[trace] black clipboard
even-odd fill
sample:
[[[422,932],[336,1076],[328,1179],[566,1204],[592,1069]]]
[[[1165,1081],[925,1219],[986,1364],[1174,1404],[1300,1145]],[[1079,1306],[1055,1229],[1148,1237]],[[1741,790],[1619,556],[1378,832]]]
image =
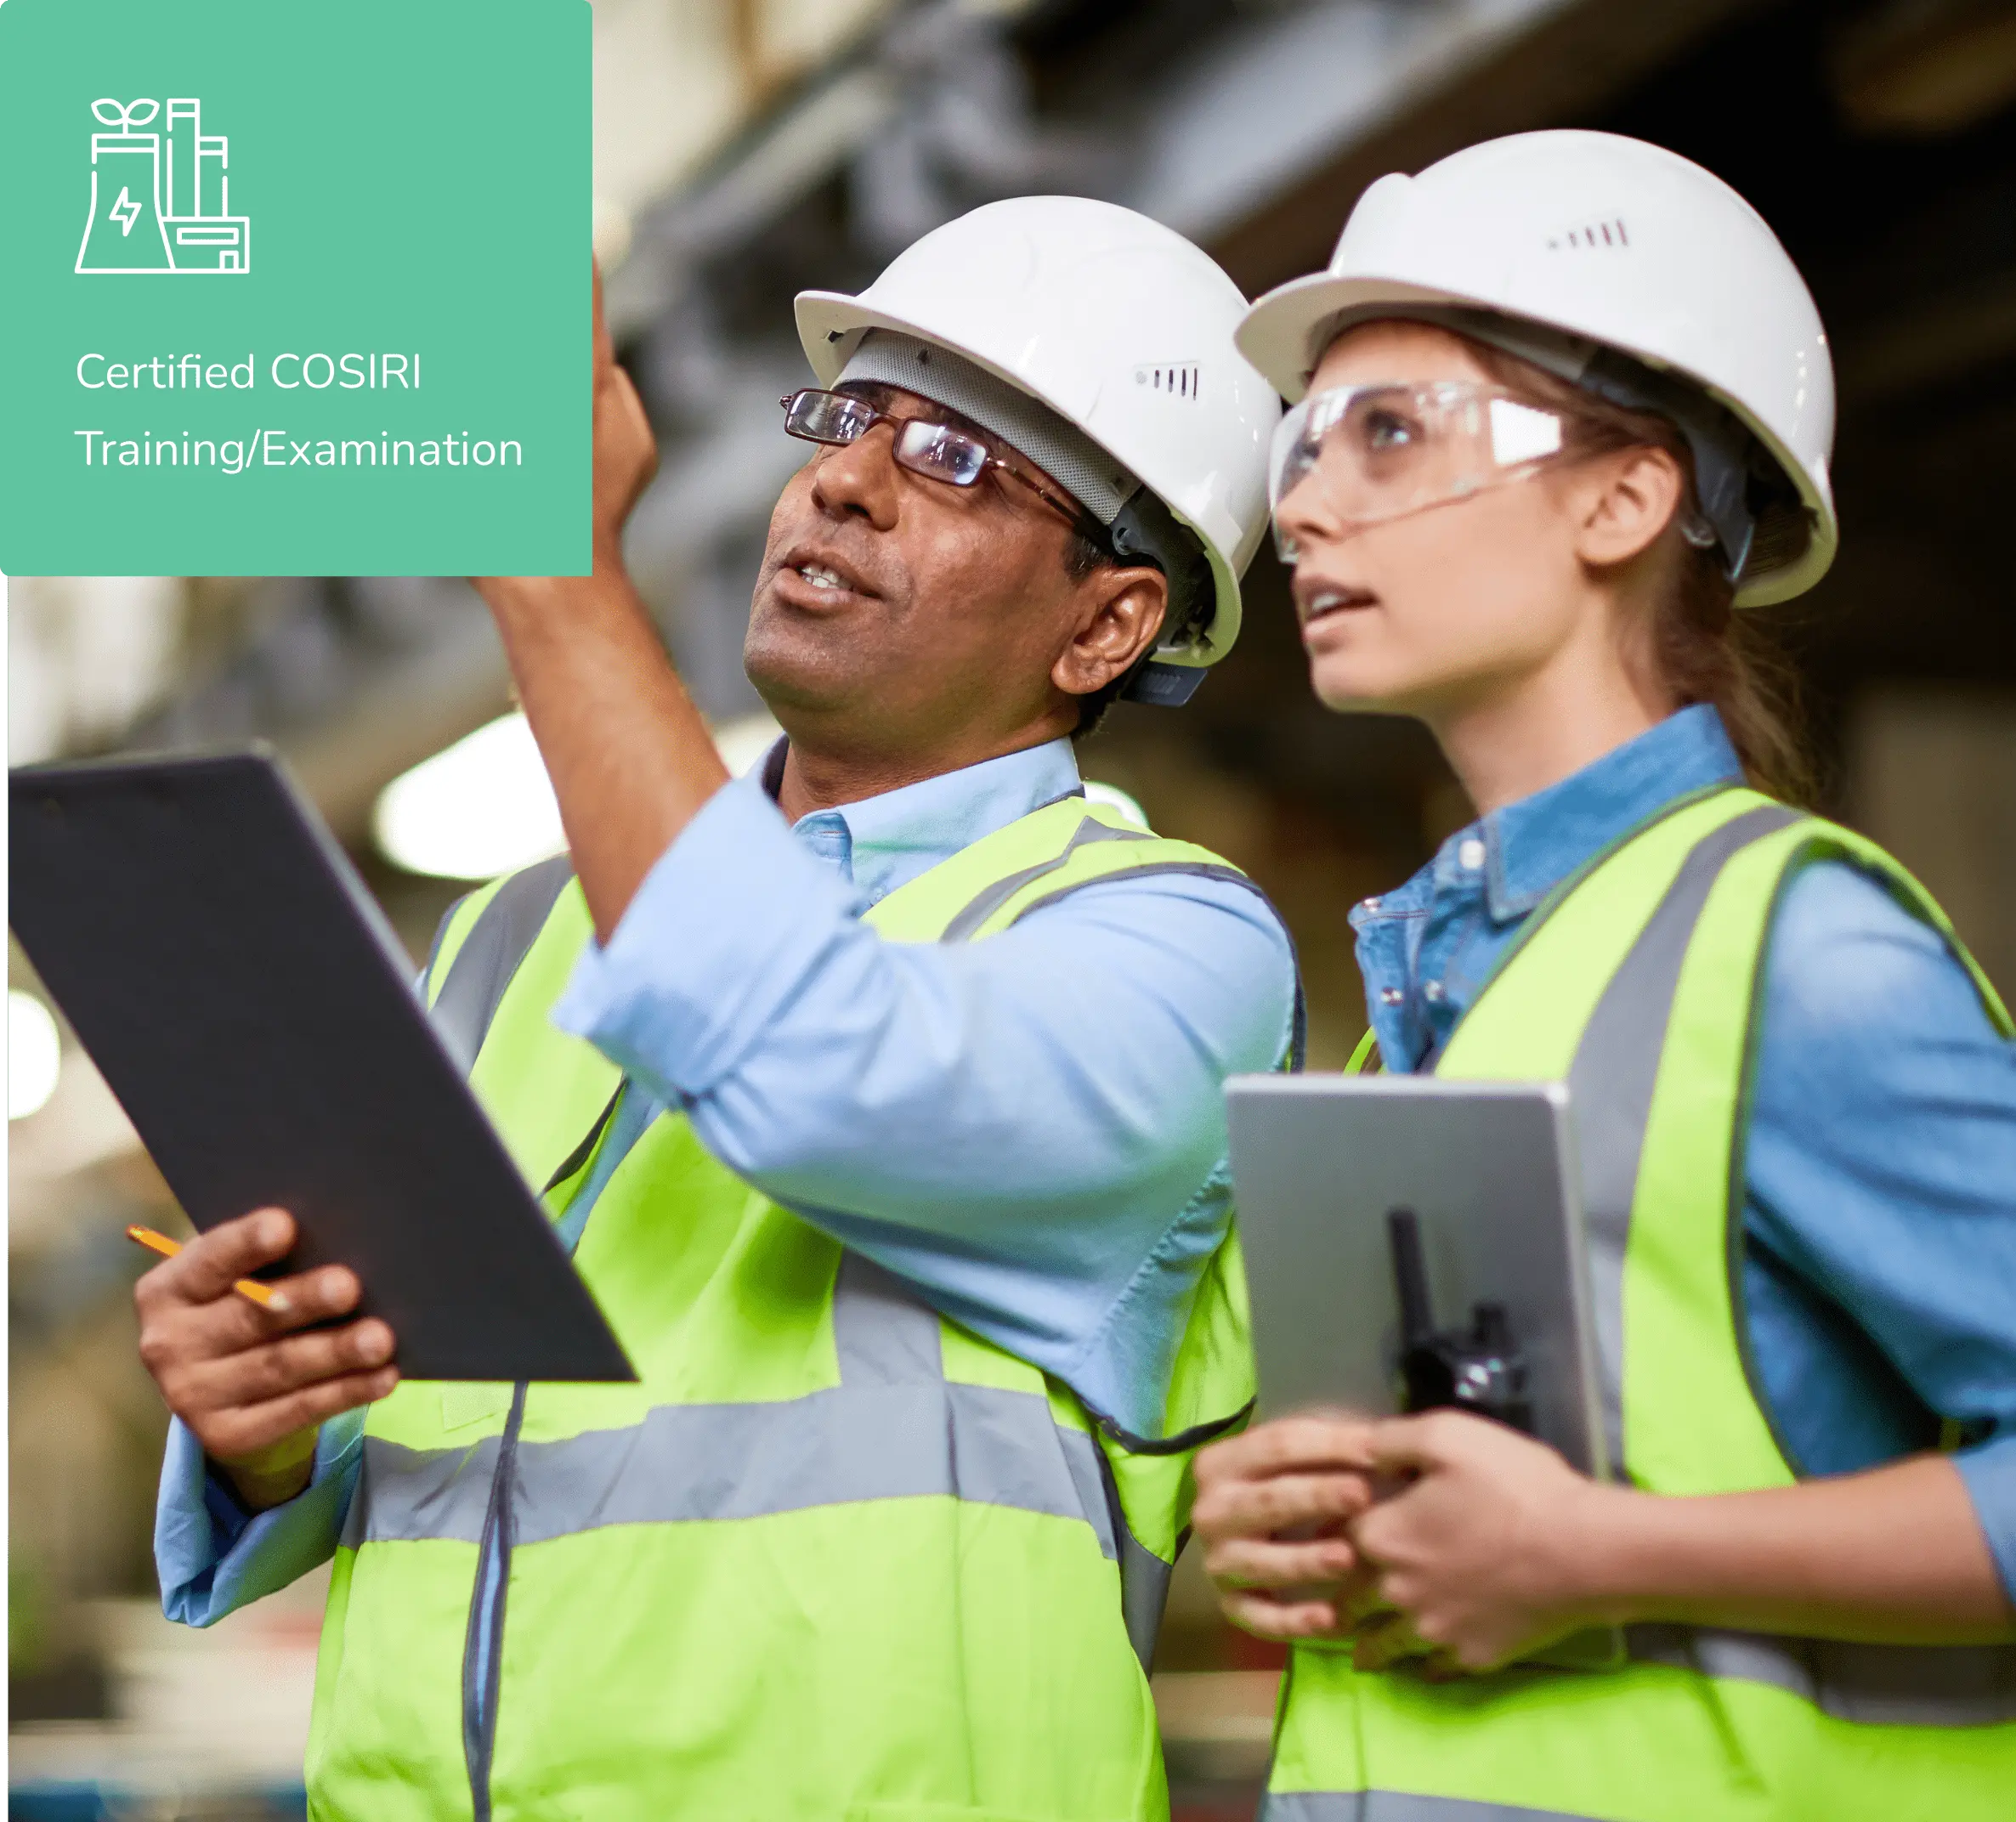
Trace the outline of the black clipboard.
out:
[[[364,1284],[363,1310],[393,1326],[402,1374],[420,1379],[626,1381],[636,1373],[416,996],[405,954],[326,825],[268,750],[259,750],[22,768],[10,772],[11,926],[190,1219],[201,1230],[264,1205],[290,1208],[300,1225],[297,1249],[268,1276],[333,1261],[350,1265]]]

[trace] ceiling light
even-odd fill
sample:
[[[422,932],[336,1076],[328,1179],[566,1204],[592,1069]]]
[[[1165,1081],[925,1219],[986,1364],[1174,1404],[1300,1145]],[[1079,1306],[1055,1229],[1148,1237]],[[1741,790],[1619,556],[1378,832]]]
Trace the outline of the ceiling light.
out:
[[[523,868],[559,852],[566,846],[558,807],[528,722],[516,712],[491,721],[398,777],[382,790],[372,815],[373,838],[385,856],[409,873],[456,879],[488,879]]]
[[[1112,784],[1087,779],[1083,787],[1085,799],[1090,802],[1101,804],[1117,810],[1130,823],[1142,830],[1149,830],[1151,826],[1146,813],[1139,801],[1130,794]]]
[[[759,767],[782,734],[781,727],[768,712],[761,710],[728,720],[713,729],[715,744],[724,765],[732,776],[743,777]]]
[[[393,780],[380,795],[371,818],[374,841],[388,860],[410,873],[458,880],[487,880],[532,864],[564,850],[566,841],[558,804],[531,730],[522,712],[491,721]],[[718,751],[730,772],[739,776],[759,764],[782,732],[767,712],[733,718],[714,732]]]
[[[7,1092],[9,1122],[36,1113],[48,1101],[57,1085],[61,1067],[61,1045],[58,1027],[48,1010],[34,994],[10,988],[8,997]]]
[[[1836,39],[1832,61],[1837,95],[1850,124],[1866,133],[1923,136],[1958,133],[1985,120],[2016,99],[2016,14],[2005,0],[1893,0],[1855,20]]]

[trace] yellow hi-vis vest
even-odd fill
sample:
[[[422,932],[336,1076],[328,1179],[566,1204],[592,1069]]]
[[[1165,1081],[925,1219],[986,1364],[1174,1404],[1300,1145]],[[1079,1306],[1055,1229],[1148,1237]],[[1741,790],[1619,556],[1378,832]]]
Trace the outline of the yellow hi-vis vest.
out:
[[[1235,1239],[1221,1243],[1196,1295],[1168,1392],[1166,1441],[1130,1438],[1038,1368],[926,1309],[902,1284],[717,1164],[679,1113],[658,1117],[607,1180],[580,1241],[575,1262],[641,1375],[636,1385],[404,1383],[369,1413],[360,1477],[334,1566],[307,1762],[310,1814],[318,1819],[748,1822],[1122,1821],[1167,1813],[1155,1718],[1144,1668],[1188,1511],[1191,1453],[1243,1419],[1253,1393],[1243,1276]],[[428,975],[435,1015],[475,1051],[471,1082],[517,1161],[558,1217],[590,1174],[621,1082],[617,1067],[548,1020],[592,930],[563,859],[475,897],[449,924]],[[1176,870],[1240,877],[1203,851],[1131,829],[1117,814],[1073,797],[990,835],[882,900],[869,919],[892,941],[985,937],[1066,892],[1116,875]]]
[[[1892,858],[1860,837],[1737,788],[1688,798],[1588,863],[1539,907],[1452,1034],[1436,1072],[1454,1078],[1567,1081],[1580,1144],[1593,1301],[1611,1453],[1634,1485],[1662,1495],[1702,1495],[1789,1485],[1797,1479],[1752,1380],[1740,1323],[1743,1146],[1762,966],[1774,911],[1789,880],[1811,862],[1844,858],[1872,872],[1966,959],[1939,909]],[[1266,1822],[2001,1822],[2016,1815],[2016,1647],[1885,1647],[1670,1624],[1627,1627],[1628,1664],[1611,1672],[1526,1666],[1435,1684],[1410,1671],[1354,1673],[1346,1649],[1297,1648],[1283,1692]],[[2008,1015],[1969,960],[1984,1002],[2005,1035]]]

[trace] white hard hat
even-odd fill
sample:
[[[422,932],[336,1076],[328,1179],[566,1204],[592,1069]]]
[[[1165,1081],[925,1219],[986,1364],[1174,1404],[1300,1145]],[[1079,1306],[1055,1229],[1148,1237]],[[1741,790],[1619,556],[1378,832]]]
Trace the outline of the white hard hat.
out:
[[[1736,549],[1738,604],[1759,605],[1801,594],[1827,570],[1838,540],[1828,471],[1834,423],[1834,382],[1826,338],[1807,286],[1769,226],[1732,188],[1684,157],[1636,139],[1562,129],[1515,135],[1469,147],[1411,176],[1389,174],[1366,190],[1346,224],[1328,270],[1283,285],[1256,303],[1237,330],[1238,348],[1292,402],[1300,398],[1327,343],[1351,322],[1385,316],[1478,311],[1511,320],[1509,336],[1483,335],[1613,397],[1617,388],[1594,382],[1600,348],[1621,352],[1674,391],[1683,426],[1702,454],[1685,405],[1705,392],[1761,444],[1762,484],[1804,508],[1804,536],[1758,538],[1754,550]],[[1520,323],[1554,333],[1530,347],[1519,343]]]
[[[1247,308],[1243,293],[1211,257],[1175,232],[1131,210],[1086,198],[1034,195],[988,204],[920,238],[858,296],[811,290],[796,297],[796,326],[820,384],[833,386],[866,335],[877,330],[946,348],[1045,405],[1117,461],[1197,536],[1209,563],[1215,602],[1180,643],[1165,643],[1153,654],[1177,700],[1233,645],[1241,621],[1239,581],[1267,526],[1266,474],[1269,439],[1281,410],[1272,388],[1233,349],[1232,331]]]

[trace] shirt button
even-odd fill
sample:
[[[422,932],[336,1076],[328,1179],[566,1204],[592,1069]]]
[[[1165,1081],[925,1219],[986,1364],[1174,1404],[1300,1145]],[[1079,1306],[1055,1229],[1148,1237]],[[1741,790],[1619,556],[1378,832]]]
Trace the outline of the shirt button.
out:
[[[1459,846],[1457,855],[1459,863],[1465,870],[1475,871],[1482,869],[1486,857],[1486,846],[1481,840],[1474,837],[1466,839]]]
[[[1369,912],[1375,912],[1380,908],[1381,899],[1378,895],[1368,897],[1362,901],[1361,909]]]
[[[1424,983],[1422,990],[1424,998],[1431,1003],[1440,1003],[1444,996],[1444,990],[1441,983],[1436,981],[1430,981]]]
[[[1402,989],[1389,987],[1381,990],[1380,998],[1382,1004],[1390,1006],[1402,1004],[1405,997]]]

